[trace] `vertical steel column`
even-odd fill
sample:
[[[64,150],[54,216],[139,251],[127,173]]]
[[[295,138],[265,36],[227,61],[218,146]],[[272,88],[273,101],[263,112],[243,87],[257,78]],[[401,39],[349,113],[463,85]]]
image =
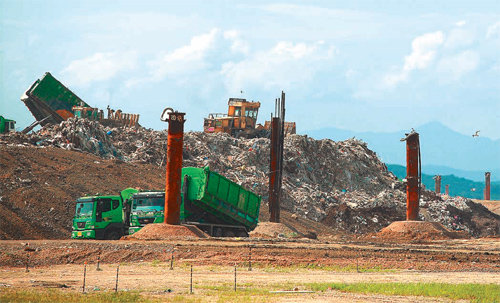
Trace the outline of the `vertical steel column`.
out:
[[[447,183],[445,186],[445,194],[448,195],[449,195],[449,186]]]
[[[270,158],[270,168],[269,191],[269,200],[270,222],[279,222],[279,202],[278,187],[279,183],[277,179],[278,179],[278,163],[279,141],[279,117],[274,117],[271,121],[271,135]]]
[[[441,176],[439,175],[437,175],[434,177],[435,181],[435,192],[438,194],[442,193],[441,192]]]
[[[401,139],[406,141],[407,171],[407,205],[406,220],[418,220],[419,209],[420,189],[420,157],[419,134],[413,131],[405,137],[407,138]]]
[[[172,110],[168,115],[168,120],[164,120],[169,123],[168,134],[166,169],[165,205],[164,212],[164,223],[177,225],[180,224],[181,187],[181,175],[183,156],[183,128],[185,120],[184,117],[185,113],[173,112]]]
[[[485,185],[484,196],[484,200],[490,200],[490,178],[491,174],[490,172],[486,172],[485,175]]]

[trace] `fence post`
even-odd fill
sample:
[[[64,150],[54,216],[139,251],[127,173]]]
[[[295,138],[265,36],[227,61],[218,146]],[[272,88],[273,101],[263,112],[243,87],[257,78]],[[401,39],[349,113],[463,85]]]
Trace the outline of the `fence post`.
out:
[[[85,260],[84,265],[84,273],[83,284],[82,293],[85,293],[85,289],[86,275],[86,266],[87,262]]]
[[[235,263],[234,270],[234,291],[236,291],[237,287],[237,268]]]
[[[249,264],[248,271],[252,271],[252,246],[250,246],[249,249]]]
[[[193,267],[191,264],[190,273],[190,294],[193,294]]]
[[[119,266],[120,266],[118,263],[116,274],[116,281],[115,288],[115,292],[117,292],[118,288],[118,284],[119,270]]]

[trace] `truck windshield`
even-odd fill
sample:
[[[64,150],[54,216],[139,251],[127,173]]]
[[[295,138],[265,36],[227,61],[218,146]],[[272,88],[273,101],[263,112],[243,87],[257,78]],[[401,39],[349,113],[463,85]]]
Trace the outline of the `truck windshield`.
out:
[[[77,202],[76,209],[76,214],[75,212],[76,217],[91,217],[93,212],[93,202],[91,201],[89,202]]]
[[[164,206],[165,202],[165,201],[164,197],[146,197],[142,198],[143,197],[135,199],[134,200],[134,209],[145,209],[143,208],[151,209],[155,209],[162,210]]]

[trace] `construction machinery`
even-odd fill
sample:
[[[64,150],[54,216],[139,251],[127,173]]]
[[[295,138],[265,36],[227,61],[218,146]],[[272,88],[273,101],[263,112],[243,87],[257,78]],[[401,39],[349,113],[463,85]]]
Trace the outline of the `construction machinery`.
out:
[[[222,132],[234,135],[246,130],[253,130],[256,128],[256,124],[260,102],[251,102],[241,98],[229,98],[228,105],[228,114],[218,113],[210,113],[207,118],[204,119],[204,131],[207,133],[217,133]]]
[[[4,118],[3,116],[0,116],[0,134],[12,132],[15,132],[15,127],[16,121]]]
[[[182,171],[182,184],[180,214],[180,224],[195,225],[209,235],[217,237],[248,236],[248,232],[252,230],[257,226],[261,201],[261,197],[224,177],[208,168],[184,167]],[[133,194],[131,207],[129,235],[135,233],[147,224],[154,223],[162,223],[164,219],[164,206],[165,192],[141,192]]]
[[[129,224],[130,204],[133,193],[138,193],[138,189],[127,188],[118,195],[103,195],[82,197],[77,200],[75,214],[73,220],[73,225],[72,238],[77,239],[108,239],[115,240],[120,238],[124,235],[128,233]]]
[[[234,136],[259,137],[268,137],[271,129],[271,121],[265,121],[264,126],[257,124],[258,113],[261,103],[252,101],[251,102],[241,98],[229,98],[228,105],[228,113],[210,113],[207,118],[204,119],[204,132],[209,133],[218,133],[223,132]],[[285,135],[296,133],[296,122],[284,122]]]
[[[108,108],[108,116],[106,119],[102,110],[92,107],[80,98],[47,71],[42,77],[34,82],[25,92],[21,97],[21,101],[23,101],[38,122],[43,126],[50,123],[57,124],[72,117],[86,118],[92,120],[96,120],[116,126],[134,126],[138,124],[139,115],[133,114],[126,114],[119,110],[115,111]]]

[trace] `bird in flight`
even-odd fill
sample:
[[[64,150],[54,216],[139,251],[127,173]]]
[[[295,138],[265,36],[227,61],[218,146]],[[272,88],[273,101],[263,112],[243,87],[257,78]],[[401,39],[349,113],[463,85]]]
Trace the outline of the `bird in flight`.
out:
[[[478,137],[479,135],[480,130],[478,130],[471,136],[474,137]]]

